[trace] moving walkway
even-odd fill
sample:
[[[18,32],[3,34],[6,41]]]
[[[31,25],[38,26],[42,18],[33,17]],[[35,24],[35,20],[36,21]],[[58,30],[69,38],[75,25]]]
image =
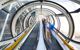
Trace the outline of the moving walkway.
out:
[[[25,41],[24,40],[19,42],[18,44],[17,43],[18,40],[12,43],[12,44],[6,47],[6,49],[5,50],[13,50],[14,49],[14,50],[18,50],[19,49],[19,50],[27,50],[28,48],[29,50],[42,50],[46,48],[46,50],[66,50],[67,49],[67,50],[75,50],[72,47],[69,46],[69,48],[67,46],[68,45],[68,42],[67,45],[52,31],[51,32],[53,32],[53,35],[52,35],[51,40],[52,42],[51,43],[47,43],[46,39],[44,39],[43,34],[44,34],[43,30],[41,28],[44,25],[41,25],[41,24],[36,24],[36,26],[33,28],[33,30],[30,32],[30,35],[26,39]],[[22,44],[20,42],[23,42],[24,41],[24,43]],[[14,46],[13,44],[17,44],[17,45]],[[39,31],[38,28],[40,28]],[[43,38],[44,40],[42,40]],[[43,44],[43,43],[45,43]],[[63,43],[61,44],[61,43]],[[40,46],[38,47],[38,46]],[[44,47],[44,46],[46,46]],[[44,48],[42,49],[42,48]],[[41,26],[40,25],[41,25]],[[27,34],[28,34],[28,33]],[[34,36],[33,35],[34,35]],[[21,44],[21,45],[20,45]],[[20,48],[20,49],[19,48]]]
[[[10,30],[12,37],[11,39],[1,41],[0,44],[2,45],[0,45],[1,47],[0,48],[3,50],[74,50],[74,48],[68,44],[68,42],[73,41],[77,43],[79,43],[71,39],[73,37],[74,29],[74,23],[71,15],[70,14],[64,7],[57,3],[50,1],[33,1],[31,2],[26,3],[20,7],[19,8],[13,15],[12,20],[11,18]],[[4,24],[4,28],[1,30],[3,30],[1,34],[0,35],[0,40],[2,40],[3,33],[5,26]],[[5,19],[5,24],[6,24],[9,17],[9,15],[8,13],[6,20]],[[67,26],[63,25],[65,22]],[[64,31],[64,28],[66,28],[66,31]],[[66,20],[67,21],[62,21],[62,20]],[[60,16],[60,14],[62,15],[64,16]]]

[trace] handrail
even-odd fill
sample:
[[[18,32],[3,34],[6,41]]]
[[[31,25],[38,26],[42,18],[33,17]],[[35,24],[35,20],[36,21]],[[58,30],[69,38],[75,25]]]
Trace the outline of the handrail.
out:
[[[25,36],[19,43],[14,49],[15,50],[20,49],[21,46],[22,48],[22,46],[26,40],[26,38],[28,38],[30,36],[31,32],[35,27],[35,25],[37,25],[36,23],[28,33],[26,36],[25,34]]]
[[[55,30],[66,39],[77,44],[80,44],[80,42],[77,41],[72,39],[72,38],[67,37],[61,32],[54,27]]]
[[[69,43],[65,41],[67,40],[65,40],[58,34],[57,34],[59,37],[64,43],[70,50],[74,50],[74,49],[71,45],[67,44]]]
[[[68,44],[68,42],[63,39],[59,34],[57,34],[55,35],[59,35],[58,36],[63,42],[70,50],[74,50],[74,48]],[[56,32],[53,30],[52,30],[52,31]],[[50,28],[50,30],[51,30],[51,29]]]
[[[74,50],[74,48],[68,44],[68,42],[63,39],[59,34],[56,34],[62,41],[70,50]],[[56,31],[52,30],[53,31],[55,32]],[[53,34],[53,33],[52,32],[52,34]]]
[[[24,37],[25,35],[29,33],[29,31],[33,28],[31,27],[28,31],[27,33],[26,31],[21,33],[24,33],[14,42],[4,49],[5,50],[13,50],[18,44]]]

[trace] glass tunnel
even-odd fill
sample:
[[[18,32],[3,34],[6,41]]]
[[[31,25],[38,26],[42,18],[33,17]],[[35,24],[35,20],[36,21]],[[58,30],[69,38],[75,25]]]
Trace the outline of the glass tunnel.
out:
[[[0,50],[79,50],[80,48],[80,28],[79,30],[80,26],[80,16],[79,18],[80,14],[80,1],[76,0],[75,1],[73,0],[0,0]]]

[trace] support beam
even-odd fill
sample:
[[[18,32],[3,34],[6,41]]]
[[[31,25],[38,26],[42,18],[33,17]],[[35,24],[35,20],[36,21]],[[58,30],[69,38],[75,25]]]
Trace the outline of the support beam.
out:
[[[0,41],[1,41],[3,36],[6,25],[9,17],[9,14],[7,14],[3,27],[0,35]]]

